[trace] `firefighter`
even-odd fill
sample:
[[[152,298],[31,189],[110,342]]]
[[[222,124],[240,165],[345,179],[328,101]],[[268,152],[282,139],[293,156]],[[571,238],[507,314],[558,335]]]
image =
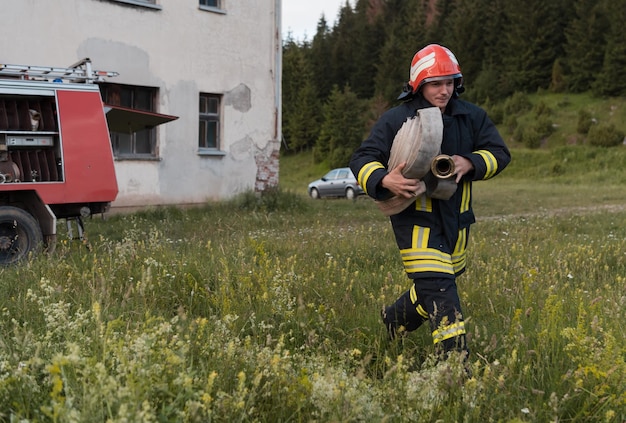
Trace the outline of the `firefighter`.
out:
[[[428,321],[437,353],[447,355],[450,351],[470,352],[466,343],[466,330],[455,279],[465,271],[470,225],[475,222],[471,198],[473,181],[490,179],[501,172],[510,162],[510,153],[502,138],[484,110],[473,104],[459,99],[459,94],[463,92],[463,78],[458,61],[450,50],[440,45],[431,44],[418,51],[411,62],[409,81],[398,98],[402,103],[386,111],[374,125],[368,137],[352,155],[350,166],[358,181],[369,196],[381,202],[393,196],[416,199],[406,209],[389,217],[406,272],[411,282],[410,288],[391,305],[383,308],[381,315],[390,338],[412,331]],[[405,121],[415,116],[418,109],[436,106],[441,110],[444,128],[441,152],[452,157],[457,188],[448,200],[430,198],[424,192],[424,182],[403,177],[402,171],[408,164],[403,162],[393,169],[387,168],[394,137]]]

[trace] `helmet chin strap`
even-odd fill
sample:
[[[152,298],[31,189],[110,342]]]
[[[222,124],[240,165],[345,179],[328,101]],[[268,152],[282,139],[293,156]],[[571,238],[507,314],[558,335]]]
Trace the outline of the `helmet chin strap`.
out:
[[[465,87],[461,84],[463,84],[463,79],[461,78],[457,78],[454,80],[455,84],[455,93],[458,95],[462,94],[465,90]]]
[[[396,100],[408,100],[412,98],[414,94],[413,94],[411,85],[407,82],[408,83],[405,83],[400,94],[397,98]]]

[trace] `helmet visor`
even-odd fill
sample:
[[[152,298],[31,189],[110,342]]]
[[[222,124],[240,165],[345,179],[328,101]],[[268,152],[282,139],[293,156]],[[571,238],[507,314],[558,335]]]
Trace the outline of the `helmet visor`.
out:
[[[453,79],[462,78],[462,74],[458,73],[457,74],[440,76],[429,77],[423,79],[420,85],[420,87],[424,84],[429,82],[440,81],[449,79]]]

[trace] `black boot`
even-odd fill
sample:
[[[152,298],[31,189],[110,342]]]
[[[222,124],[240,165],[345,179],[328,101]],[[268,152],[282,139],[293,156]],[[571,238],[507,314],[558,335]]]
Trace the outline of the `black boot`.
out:
[[[399,335],[404,335],[409,332],[413,331],[420,327],[427,319],[420,315],[417,311],[418,304],[412,304],[410,297],[410,291],[406,291],[392,306],[382,308],[381,316],[387,330],[390,341],[394,339]]]

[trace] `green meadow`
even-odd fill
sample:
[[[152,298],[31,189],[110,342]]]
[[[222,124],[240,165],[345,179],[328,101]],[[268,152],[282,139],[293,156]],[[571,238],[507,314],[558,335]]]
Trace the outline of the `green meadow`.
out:
[[[578,145],[536,150],[513,149],[513,163],[498,178],[474,184],[474,207],[479,221],[472,227],[467,271],[458,281],[471,348],[469,379],[458,359],[436,362],[429,330],[424,327],[395,342],[388,341],[378,311],[409,287],[388,221],[368,198],[313,200],[306,196],[306,184],[325,173],[305,155],[281,158],[281,189],[259,196],[247,192],[227,202],[184,208],[167,207],[86,220],[88,242],[66,240],[64,222],[60,222],[57,250],[49,256],[38,256],[18,266],[0,269],[0,422],[619,422],[626,419],[626,147],[595,148]]]

